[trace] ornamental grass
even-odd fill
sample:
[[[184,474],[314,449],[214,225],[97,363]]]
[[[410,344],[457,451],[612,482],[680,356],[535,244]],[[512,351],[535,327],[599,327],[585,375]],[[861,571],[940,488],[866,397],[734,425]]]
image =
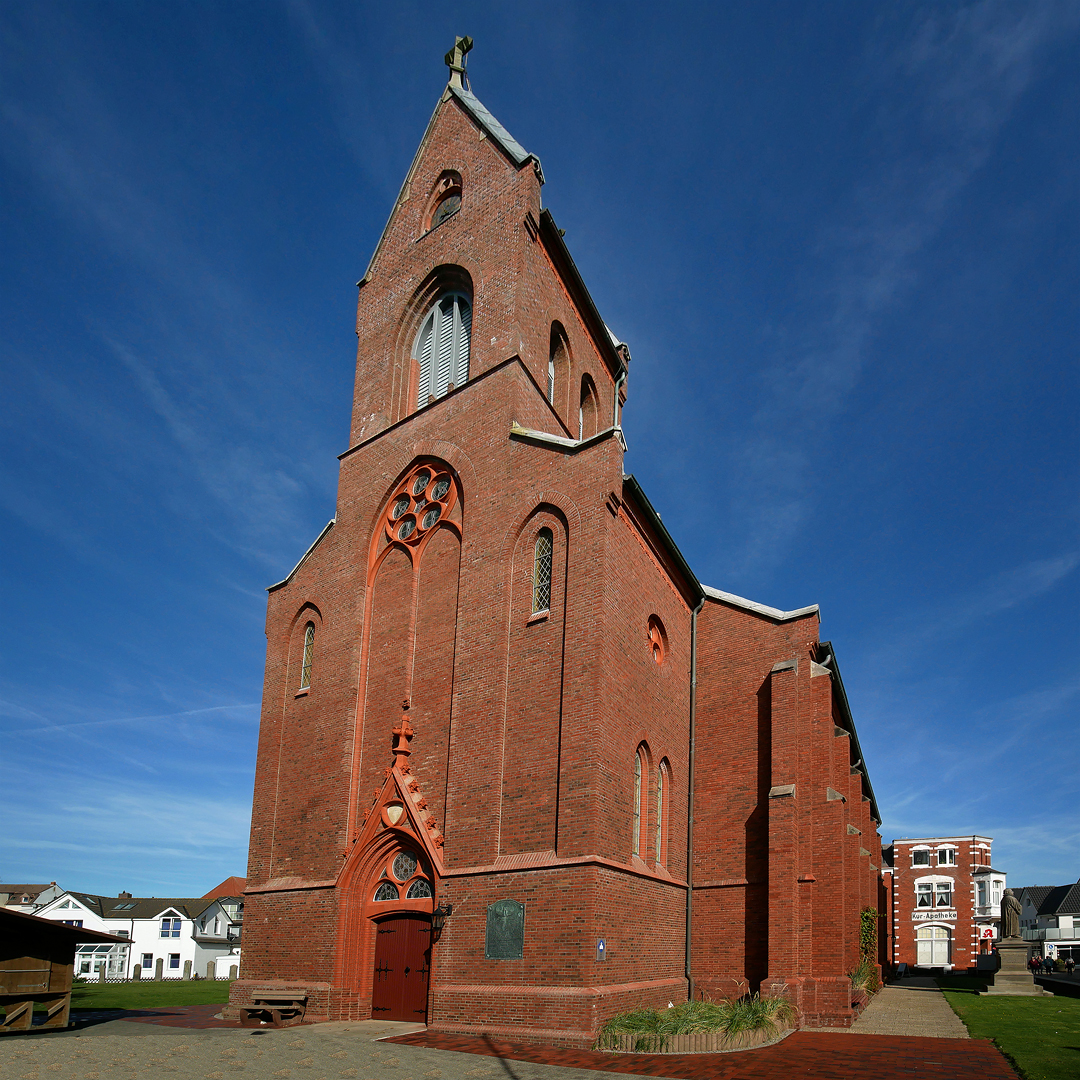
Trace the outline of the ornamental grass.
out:
[[[642,1053],[663,1052],[671,1036],[690,1034],[720,1034],[727,1043],[749,1033],[778,1034],[793,1022],[796,1014],[790,1002],[782,998],[762,998],[758,993],[738,999],[716,1002],[705,1000],[683,1002],[666,1009],[645,1008],[615,1015],[608,1020],[600,1030],[596,1045],[598,1049],[616,1049],[621,1036],[634,1036],[633,1051]]]

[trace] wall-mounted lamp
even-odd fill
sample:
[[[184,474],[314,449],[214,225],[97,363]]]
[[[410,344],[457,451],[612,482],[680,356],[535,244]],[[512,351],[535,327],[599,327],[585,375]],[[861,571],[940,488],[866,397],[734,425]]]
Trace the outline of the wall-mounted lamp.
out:
[[[435,909],[432,914],[432,928],[435,938],[439,937],[445,925],[446,919],[453,913],[453,904],[449,903],[441,903]]]

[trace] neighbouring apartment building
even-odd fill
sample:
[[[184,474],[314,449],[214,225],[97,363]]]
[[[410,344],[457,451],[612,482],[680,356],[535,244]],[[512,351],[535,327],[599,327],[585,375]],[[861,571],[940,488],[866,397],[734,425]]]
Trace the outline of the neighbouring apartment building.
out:
[[[205,976],[208,962],[215,961],[219,975],[227,973],[227,966],[239,963],[239,925],[230,916],[224,904],[239,898],[200,899],[190,898],[139,898],[123,891],[115,898],[66,890],[35,914],[40,917],[125,938],[128,944],[78,946],[74,975],[95,979],[103,969],[106,978],[131,979],[138,965],[141,978],[153,978],[160,962],[162,978],[183,978],[186,963],[191,962],[191,973]]]
[[[817,605],[783,611],[701,584],[624,461],[630,350],[604,323],[549,210],[541,206],[542,168],[464,84],[461,38],[448,59],[452,70],[360,286],[351,442],[341,455],[337,512],[290,574],[269,590],[266,665],[245,902],[244,964],[231,998],[237,1008],[278,985],[306,992],[311,1016],[421,1020],[438,1030],[534,1037],[587,1046],[605,1018],[619,1011],[707,994],[789,994],[805,1024],[849,1024],[858,1010],[848,973],[859,960],[860,911],[882,909],[880,817],[832,644],[820,639]]]
[[[904,962],[910,966],[965,969],[977,967],[979,955],[988,955],[999,936],[1000,907],[1006,884],[1006,874],[993,868],[991,858],[992,838],[980,836],[897,839],[884,852],[886,888],[889,896],[889,950],[893,966]]]

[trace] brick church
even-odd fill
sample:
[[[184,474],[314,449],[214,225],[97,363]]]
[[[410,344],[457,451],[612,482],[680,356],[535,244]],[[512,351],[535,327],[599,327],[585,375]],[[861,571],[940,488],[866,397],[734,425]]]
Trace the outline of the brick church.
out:
[[[704,996],[787,993],[806,1025],[849,1024],[857,1009],[847,973],[858,962],[860,910],[881,909],[879,815],[832,646],[820,638],[817,606],[782,611],[700,584],[635,478],[624,473],[623,415],[631,352],[606,326],[542,197],[543,169],[472,93],[464,77],[465,38],[446,57],[451,72],[359,289],[357,361],[350,444],[341,456],[337,513],[286,579],[269,589],[266,672],[255,785],[241,978],[232,987],[234,1007],[276,988],[307,995],[309,1016],[419,1020],[444,1031],[481,1032],[588,1045],[602,1021],[617,1011]]]

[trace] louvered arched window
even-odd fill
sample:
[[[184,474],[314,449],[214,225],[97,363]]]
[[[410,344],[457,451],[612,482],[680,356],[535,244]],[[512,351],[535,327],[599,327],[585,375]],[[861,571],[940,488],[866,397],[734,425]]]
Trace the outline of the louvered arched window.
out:
[[[538,533],[534,549],[533,588],[533,600],[532,609],[534,613],[550,610],[553,554],[553,534],[551,529],[543,528]]]
[[[305,629],[302,663],[300,690],[310,688],[310,682],[313,657],[315,633],[315,625],[309,621]]]
[[[465,295],[455,292],[440,296],[423,322],[415,343],[414,356],[420,366],[417,400],[417,407],[421,408],[468,380],[469,367],[471,323],[471,304]]]

